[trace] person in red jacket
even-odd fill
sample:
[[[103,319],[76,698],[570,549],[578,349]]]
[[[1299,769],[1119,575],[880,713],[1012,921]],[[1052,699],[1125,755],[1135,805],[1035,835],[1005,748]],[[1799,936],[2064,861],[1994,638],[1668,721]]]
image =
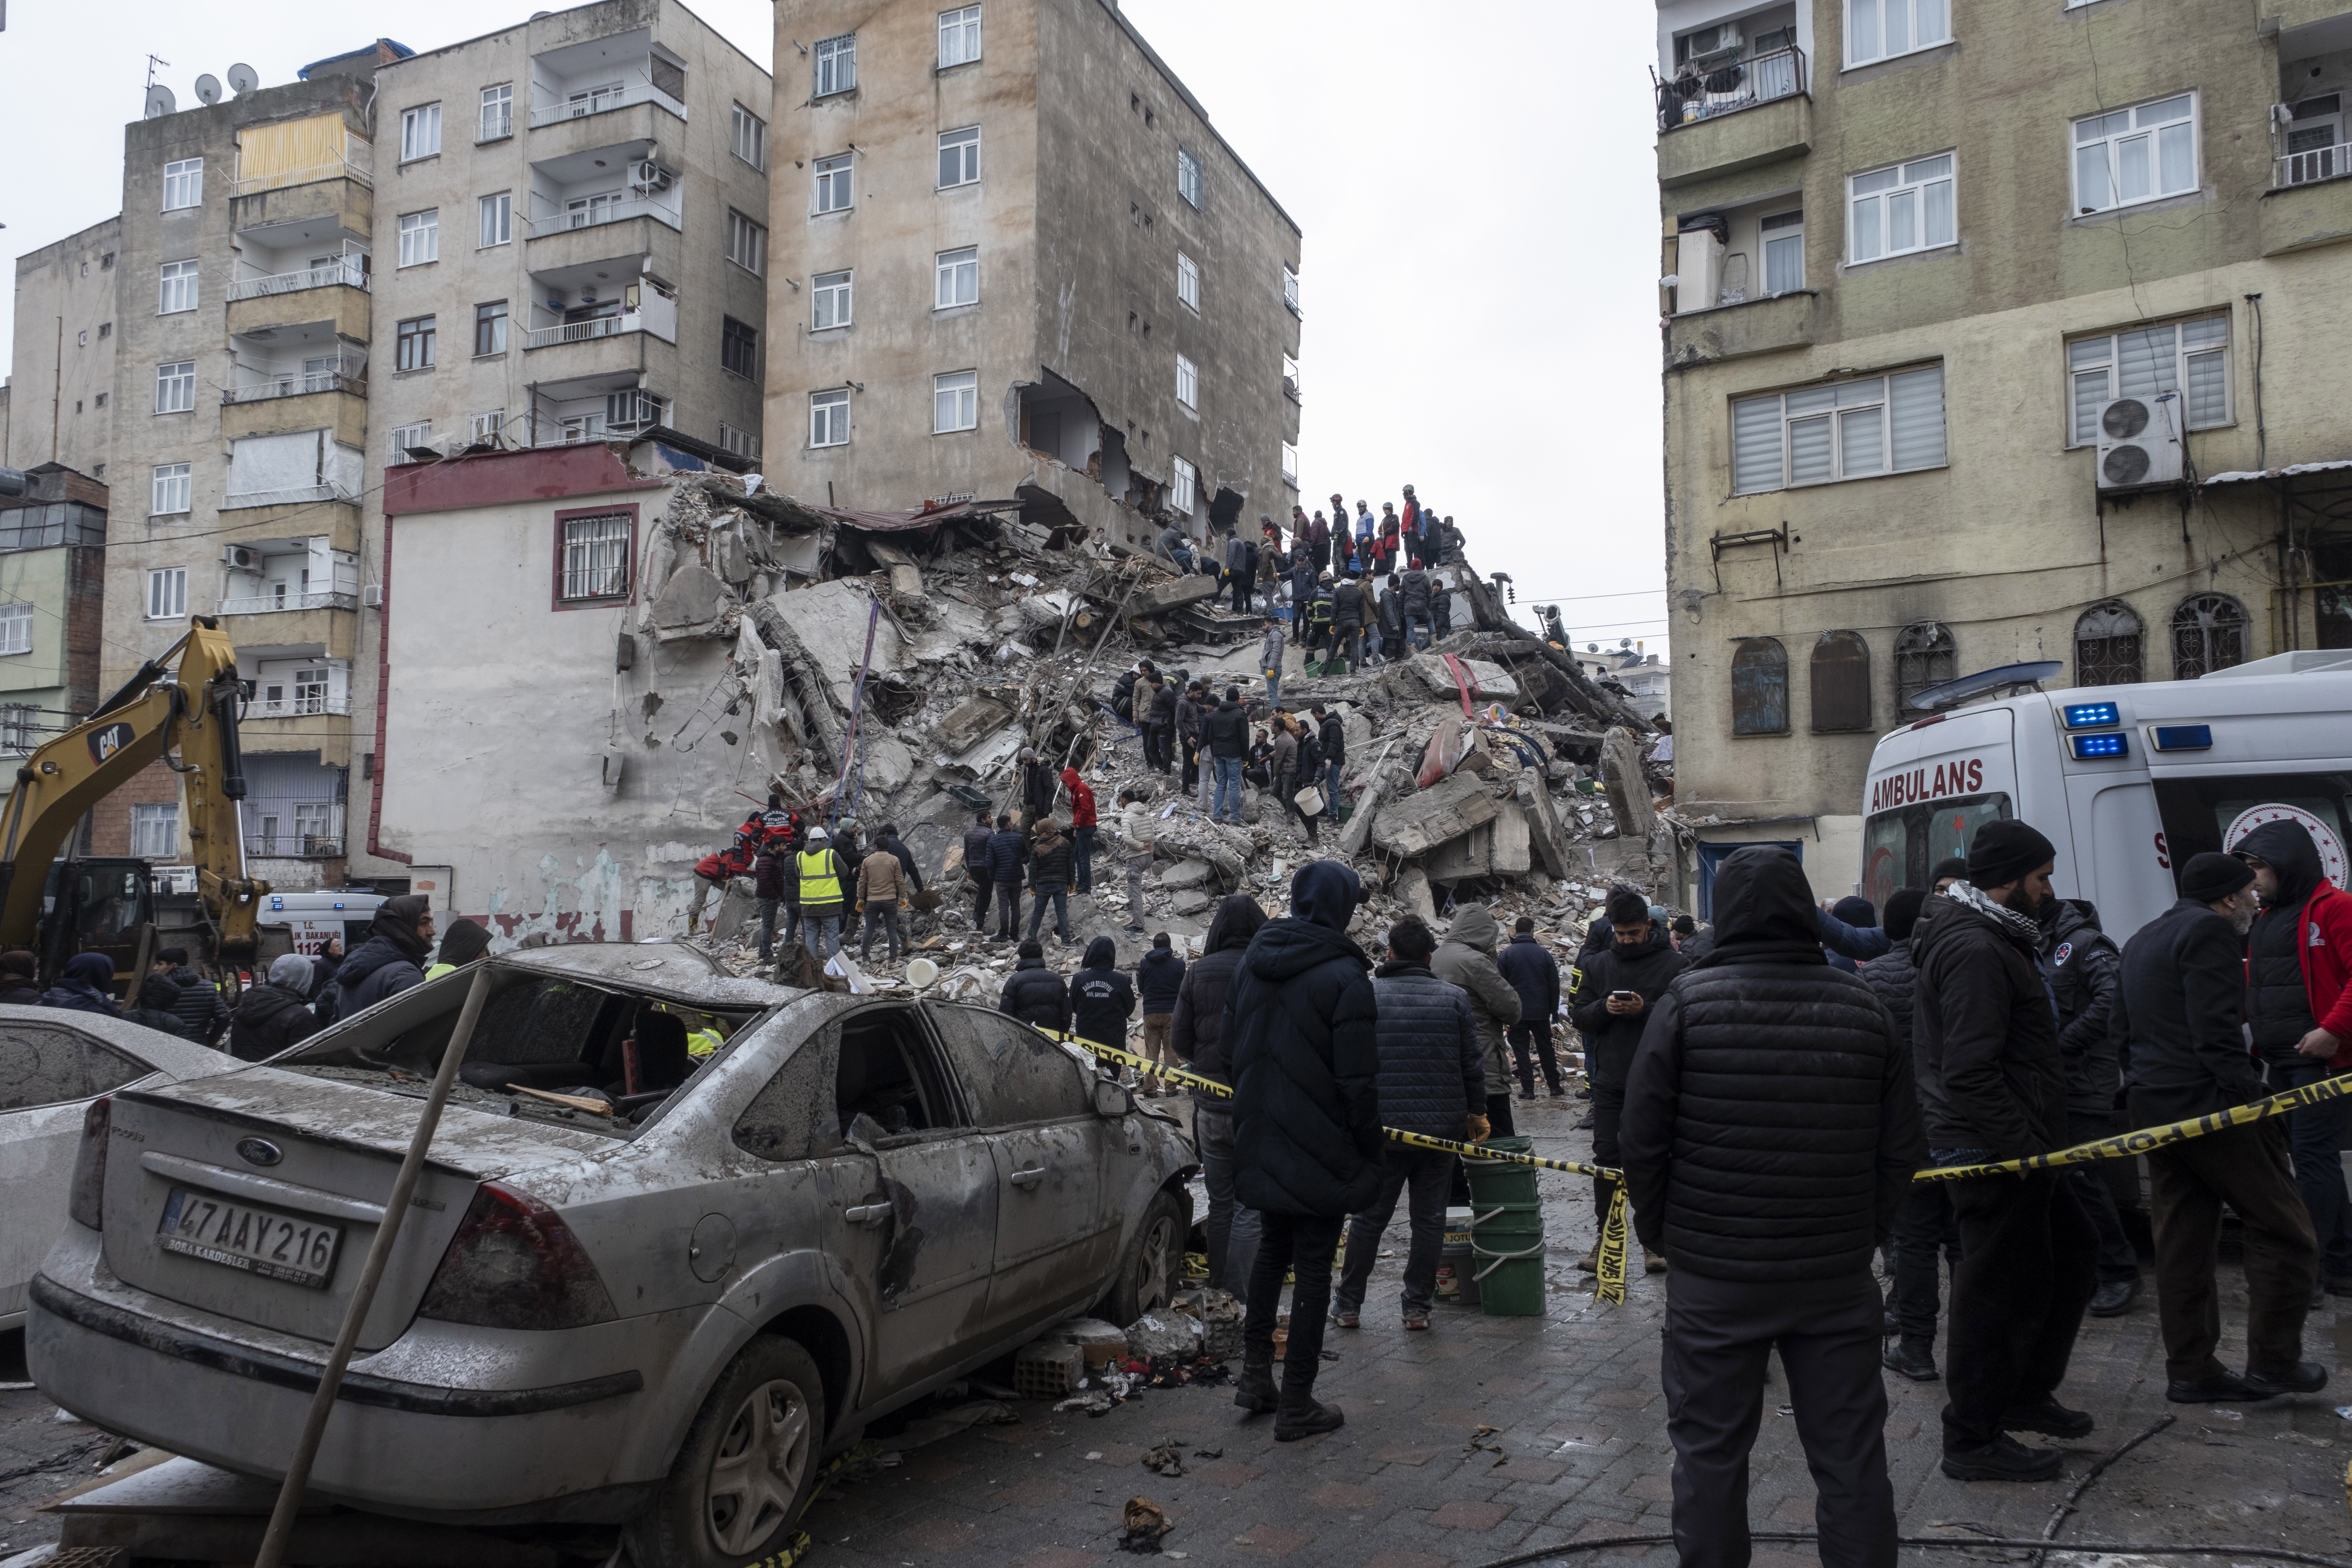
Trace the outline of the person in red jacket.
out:
[[[1076,891],[1081,895],[1091,891],[1091,863],[1097,820],[1095,796],[1075,766],[1066,765],[1059,775],[1071,805],[1071,818],[1073,825]]]
[[[702,915],[714,890],[722,896],[730,880],[749,871],[752,858],[752,852],[740,833],[728,849],[707,856],[694,868],[695,891],[688,913],[689,937],[698,930]]]

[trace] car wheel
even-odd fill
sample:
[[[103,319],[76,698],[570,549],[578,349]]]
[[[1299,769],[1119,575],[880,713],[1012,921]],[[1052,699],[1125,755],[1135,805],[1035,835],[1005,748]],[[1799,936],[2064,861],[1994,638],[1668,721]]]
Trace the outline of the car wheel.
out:
[[[1118,1274],[1106,1300],[1103,1315],[1115,1325],[1129,1325],[1152,1309],[1170,1304],[1178,1289],[1184,1259],[1185,1206],[1176,1195],[1163,1190],[1154,1195],[1121,1258]]]
[[[824,1386],[814,1362],[797,1342],[771,1335],[755,1340],[730,1363],[698,1413],[652,1510],[631,1527],[636,1561],[646,1568],[730,1568],[783,1549],[814,1488],[825,1426]]]

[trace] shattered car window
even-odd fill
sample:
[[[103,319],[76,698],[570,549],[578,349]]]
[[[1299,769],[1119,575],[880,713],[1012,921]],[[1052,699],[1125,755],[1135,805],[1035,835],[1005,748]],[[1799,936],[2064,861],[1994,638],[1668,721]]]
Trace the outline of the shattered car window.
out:
[[[147,1075],[152,1068],[68,1028],[14,1023],[0,1027],[0,1112],[88,1100]]]
[[[1034,1029],[992,1010],[956,1005],[934,1005],[932,1014],[955,1069],[974,1100],[982,1126],[1002,1126],[1091,1114],[1090,1088],[1078,1063],[1065,1048]]]
[[[731,1131],[735,1145],[756,1157],[773,1163],[810,1158],[816,1128],[832,1123],[832,1076],[825,1068],[837,1037],[831,1027],[804,1041],[742,1112]]]

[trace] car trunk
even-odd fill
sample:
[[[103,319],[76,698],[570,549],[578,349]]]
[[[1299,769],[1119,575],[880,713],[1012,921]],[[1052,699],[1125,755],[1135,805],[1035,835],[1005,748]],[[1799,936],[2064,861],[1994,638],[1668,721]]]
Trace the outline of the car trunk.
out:
[[[113,1104],[103,1209],[106,1263],[125,1283],[201,1310],[320,1342],[333,1340],[423,1108],[422,1083],[379,1087],[258,1067],[202,1081],[121,1092]],[[616,1148],[611,1135],[452,1105],[445,1109],[397,1244],[357,1342],[363,1352],[383,1348],[404,1331],[479,1183]]]

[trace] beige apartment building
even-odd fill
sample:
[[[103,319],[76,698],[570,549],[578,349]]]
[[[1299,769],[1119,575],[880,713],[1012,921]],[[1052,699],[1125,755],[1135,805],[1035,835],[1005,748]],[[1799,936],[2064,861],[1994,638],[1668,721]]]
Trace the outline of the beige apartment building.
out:
[[[1025,521],[1096,528],[1118,542],[1144,542],[1171,520],[1193,533],[1265,513],[1286,521],[1297,495],[1300,231],[1112,0],[778,0],[771,201],[772,233],[764,471],[777,488],[810,501],[879,510],[951,498],[1024,500]]]
[[[1657,52],[1666,510],[1678,815],[1698,826],[1684,857],[1682,900],[1702,905],[1716,858],[1744,840],[1790,843],[1824,898],[1852,891],[1861,874],[1864,775],[1876,737],[1918,716],[1906,700],[1941,680],[2013,663],[2055,661],[2054,685],[2181,679],[2287,648],[2352,646],[2351,416],[2341,395],[2340,349],[2352,321],[2352,162],[2343,115],[2352,89],[2352,14],[2340,0],[2264,0],[2231,6],[2053,0],[1659,0]]]
[[[121,219],[115,216],[17,258],[15,284],[15,349],[0,420],[0,465],[26,471],[47,462],[91,478],[105,480],[113,416],[117,265],[121,245]]]

